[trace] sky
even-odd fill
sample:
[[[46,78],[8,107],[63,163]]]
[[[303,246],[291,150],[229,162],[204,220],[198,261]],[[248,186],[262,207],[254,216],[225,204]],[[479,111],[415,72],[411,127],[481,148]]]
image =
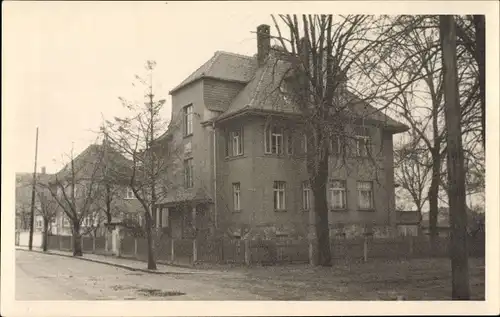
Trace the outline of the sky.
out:
[[[36,127],[39,127],[38,167],[45,166],[48,173],[57,172],[67,160],[71,149],[76,155],[97,139],[96,133],[103,118],[124,115],[124,110],[118,96],[137,101],[138,91],[131,85],[136,74],[141,75],[145,73],[144,64],[149,59],[155,60],[157,64],[154,80],[156,96],[167,99],[164,116],[167,120],[170,115],[170,98],[168,92],[211,57],[217,49],[248,55],[256,54],[256,38],[254,33],[258,24],[273,22],[268,14],[249,11],[229,12],[222,10],[209,10],[204,6],[194,3],[136,3],[132,2],[115,4],[84,2],[71,5],[62,1],[11,5],[4,26],[4,76],[8,78],[7,95],[3,101],[14,120],[11,124],[15,145],[16,156],[14,170],[18,172],[33,172]]]

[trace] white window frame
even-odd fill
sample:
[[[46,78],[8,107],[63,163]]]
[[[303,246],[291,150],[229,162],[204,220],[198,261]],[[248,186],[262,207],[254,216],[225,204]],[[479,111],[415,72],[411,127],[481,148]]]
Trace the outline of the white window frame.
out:
[[[125,195],[125,199],[131,200],[129,199],[134,199],[136,198],[131,187],[126,187]]]
[[[193,134],[193,118],[194,114],[193,110],[193,105],[191,104],[189,105],[188,105],[183,108],[184,124],[184,136],[188,136]]]
[[[373,182],[371,181],[358,181],[357,184],[357,192],[358,208],[361,210],[373,210],[374,208],[374,201]],[[364,206],[362,201],[363,197],[362,198],[363,193],[368,193],[370,197],[369,198],[369,202],[368,206]],[[365,187],[362,185],[367,185],[366,188],[362,188]]]
[[[310,210],[311,206],[311,189],[310,182],[308,181],[304,181],[302,184],[302,208],[305,212],[306,211]]]
[[[265,127],[265,154],[273,154],[282,155],[284,152],[284,129],[281,127],[273,125]],[[273,143],[276,145],[273,147]]]
[[[243,146],[242,129],[237,129],[239,130],[234,130],[230,132],[231,149],[230,153],[234,156],[238,156],[243,154]]]
[[[189,158],[184,160],[184,184],[185,188],[193,188],[194,184],[193,175],[193,159],[191,158]]]
[[[365,127],[358,127],[356,130],[355,142],[356,146],[356,155],[360,157],[365,157],[369,155],[370,151],[371,142],[370,131]],[[361,132],[361,134],[359,130],[363,130]]]
[[[241,184],[238,182],[232,184],[233,186],[233,210],[236,211],[241,211]]]
[[[292,130],[288,129],[286,132],[286,146],[287,154],[289,155],[293,155],[294,151],[294,147],[293,136]]]
[[[282,181],[274,181],[273,186],[273,205],[275,210],[280,211],[285,210],[286,208],[286,182]]]
[[[342,141],[341,136],[337,135],[333,135],[331,141],[331,154],[336,155],[340,155],[342,152]]]
[[[347,196],[346,181],[344,180],[333,179],[329,181],[329,185],[328,189],[329,193],[329,205],[331,210],[343,210],[347,209]]]

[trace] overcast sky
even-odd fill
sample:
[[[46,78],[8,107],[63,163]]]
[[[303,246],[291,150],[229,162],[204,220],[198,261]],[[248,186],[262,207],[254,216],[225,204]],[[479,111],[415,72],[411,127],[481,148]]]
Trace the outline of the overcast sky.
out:
[[[69,154],[73,145],[75,154],[79,153],[95,140],[102,115],[109,118],[124,112],[118,96],[130,97],[134,95],[133,79],[135,74],[143,74],[145,61],[151,58],[157,62],[157,71],[155,77],[157,95],[167,99],[165,118],[170,116],[170,99],[168,92],[213,55],[215,51],[222,50],[251,55],[256,54],[256,40],[254,32],[258,24],[271,22],[269,14],[246,11],[231,14],[221,10],[207,11],[207,7],[194,3],[122,3],[118,4],[85,2],[71,5],[60,2],[20,5],[12,6],[4,32],[6,70],[8,93],[4,101],[14,119],[12,126],[15,137],[16,160],[15,172],[31,172],[33,168],[36,125],[39,129],[38,167],[46,166],[48,172],[55,172],[62,166],[63,156]]]

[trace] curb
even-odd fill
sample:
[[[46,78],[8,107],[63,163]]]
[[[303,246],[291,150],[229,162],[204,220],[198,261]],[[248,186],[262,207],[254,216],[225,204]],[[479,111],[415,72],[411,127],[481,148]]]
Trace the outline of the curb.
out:
[[[50,252],[45,252],[37,250],[27,250],[20,248],[16,248],[16,250],[28,252],[34,252],[49,255],[66,257],[91,262],[103,264],[120,268],[131,271],[148,273],[152,274],[169,275],[174,275],[193,274],[190,272],[183,273],[181,272],[161,272],[152,270],[136,268],[124,265],[100,260],[92,259],[81,257],[77,257],[70,255],[63,254]]]

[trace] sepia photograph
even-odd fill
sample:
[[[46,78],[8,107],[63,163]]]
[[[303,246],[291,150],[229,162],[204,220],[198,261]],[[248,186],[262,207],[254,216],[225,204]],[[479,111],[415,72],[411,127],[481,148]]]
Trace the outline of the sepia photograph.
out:
[[[155,315],[153,308],[132,311],[134,307],[164,307],[160,315],[185,315],[189,311],[179,307],[200,308],[194,315],[278,314],[278,302],[318,303],[326,306],[315,314],[335,314],[336,303],[355,301],[350,307],[370,302],[386,302],[385,313],[393,311],[391,301],[425,305],[429,302],[477,303],[478,311],[498,312],[498,188],[498,59],[498,3],[493,1],[463,2],[464,10],[441,1],[432,12],[424,1],[414,13],[407,9],[418,2],[387,1],[382,8],[371,2],[258,2],[188,1],[184,2],[10,1],[3,2],[2,43],[2,131],[2,315],[88,316],[100,307],[117,301],[124,308],[109,312],[109,316]],[[216,306],[238,301],[224,313],[197,304],[198,300]],[[289,306],[287,315],[313,313],[304,306],[294,312]],[[57,301],[69,301],[64,306],[54,307]]]

